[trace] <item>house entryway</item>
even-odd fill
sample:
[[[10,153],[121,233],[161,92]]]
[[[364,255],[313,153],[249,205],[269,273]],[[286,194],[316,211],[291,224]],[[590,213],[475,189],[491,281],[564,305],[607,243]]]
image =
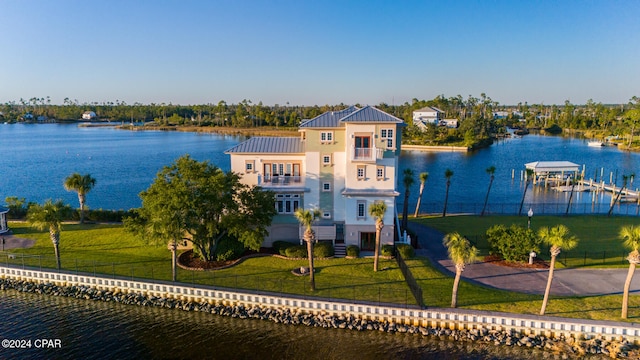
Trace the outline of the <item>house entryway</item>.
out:
[[[375,249],[375,241],[376,233],[374,232],[361,232],[360,235],[360,250],[363,251],[374,251]]]

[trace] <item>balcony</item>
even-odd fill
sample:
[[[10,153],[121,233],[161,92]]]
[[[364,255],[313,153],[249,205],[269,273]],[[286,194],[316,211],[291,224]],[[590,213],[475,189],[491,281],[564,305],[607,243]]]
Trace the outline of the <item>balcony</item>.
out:
[[[383,159],[383,150],[376,147],[363,148],[361,147],[351,147],[351,161],[375,162],[378,159]]]
[[[277,176],[265,175],[259,175],[258,180],[258,185],[265,187],[299,187],[304,185],[302,176],[281,175]]]

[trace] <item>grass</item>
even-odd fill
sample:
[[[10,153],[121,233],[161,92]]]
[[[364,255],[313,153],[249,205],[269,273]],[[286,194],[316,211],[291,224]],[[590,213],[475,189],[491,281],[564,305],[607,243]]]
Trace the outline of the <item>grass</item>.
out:
[[[634,217],[580,216],[533,216],[531,227],[535,231],[542,227],[548,227],[560,224],[566,225],[579,240],[578,246],[570,251],[562,251],[559,257],[559,267],[579,267],[583,266],[604,267],[629,267],[626,258],[629,251],[624,248],[618,234],[622,226],[640,225],[640,220]],[[415,220],[416,221],[439,230],[444,233],[458,231],[475,243],[483,255],[489,254],[489,246],[485,237],[486,230],[494,225],[501,224],[508,226],[515,224],[527,227],[527,216],[488,216],[484,217],[474,216],[449,216],[447,217],[422,217]],[[539,256],[545,259],[549,258],[548,249],[544,247]]]
[[[316,260],[316,292],[310,293],[308,283],[308,277],[297,277],[290,273],[293,268],[307,265],[307,260],[285,260],[273,257],[250,258],[235,267],[209,272],[179,270],[178,280],[182,282],[247,289],[280,292],[299,295],[410,305],[416,304],[395,261],[383,259],[380,265],[383,271],[373,273],[373,260],[369,258]],[[67,270],[107,275],[165,280],[171,279],[170,253],[166,248],[149,246],[128,233],[119,225],[80,225],[70,224],[64,226],[61,236],[60,249],[62,267]],[[543,296],[503,291],[480,286],[462,280],[458,294],[458,304],[459,308],[527,314],[538,314]],[[622,295],[575,297],[552,297],[547,308],[547,315],[577,318],[607,320],[619,320]],[[433,267],[426,258],[415,258],[406,261],[423,292],[423,303],[429,307],[450,307],[453,278],[442,274]],[[33,230],[23,223],[10,223],[15,236],[36,239],[33,248],[12,250],[12,253],[21,254],[12,259],[4,256],[0,258],[1,263],[49,268],[55,268],[53,249],[47,232]],[[630,296],[628,321],[640,321],[640,296]],[[465,230],[476,231],[486,225],[469,217]],[[494,216],[494,221],[509,219]],[[446,218],[437,221],[444,225]],[[447,223],[452,229],[456,224]]]

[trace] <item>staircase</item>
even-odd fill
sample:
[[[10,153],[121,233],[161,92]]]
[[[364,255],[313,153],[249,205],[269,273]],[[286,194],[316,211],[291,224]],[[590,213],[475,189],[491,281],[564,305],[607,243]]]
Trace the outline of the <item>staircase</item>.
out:
[[[334,253],[335,257],[340,258],[342,258],[346,256],[346,245],[344,244],[335,244],[334,247]]]

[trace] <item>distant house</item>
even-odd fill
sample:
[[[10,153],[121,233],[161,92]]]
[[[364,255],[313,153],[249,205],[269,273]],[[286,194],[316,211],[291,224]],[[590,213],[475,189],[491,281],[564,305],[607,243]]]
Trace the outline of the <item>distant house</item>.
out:
[[[24,114],[22,117],[23,120],[26,121],[31,121],[35,118],[34,117],[32,114],[28,112],[29,113]]]
[[[42,115],[38,116],[37,117],[37,121],[40,122],[45,122],[47,121],[47,117]]]
[[[85,111],[82,115],[82,119],[87,120],[92,120],[97,118],[97,116],[95,112],[91,111]]]
[[[442,126],[446,126],[448,128],[457,128],[458,126],[458,119],[445,119],[440,121],[440,125]]]
[[[413,123],[422,130],[426,129],[428,124],[434,124],[439,125],[440,121],[444,120],[445,112],[435,107],[428,106],[423,108],[413,111]]]
[[[493,112],[493,118],[496,119],[505,119],[509,116],[509,112],[507,111],[497,111]]]

